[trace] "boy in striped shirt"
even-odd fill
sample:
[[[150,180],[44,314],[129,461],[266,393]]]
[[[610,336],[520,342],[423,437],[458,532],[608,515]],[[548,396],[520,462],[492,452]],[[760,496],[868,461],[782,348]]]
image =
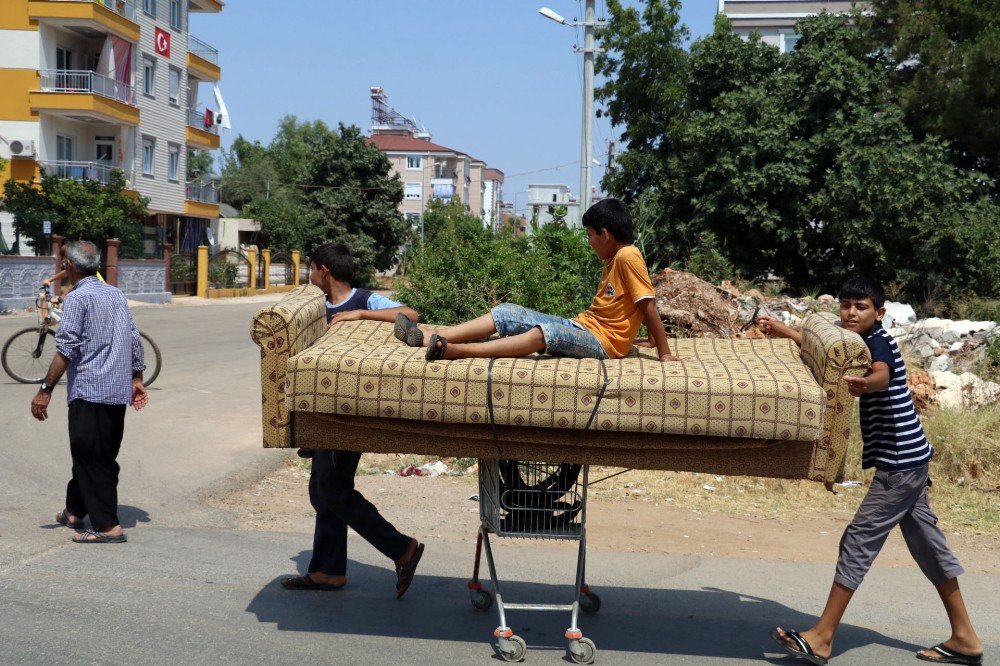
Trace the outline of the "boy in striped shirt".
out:
[[[871,352],[872,370],[866,377],[843,377],[852,395],[860,398],[860,415],[863,443],[862,467],[877,470],[869,490],[842,538],[833,585],[823,614],[811,629],[801,632],[778,629],[770,635],[790,654],[815,664],[826,664],[832,650],[834,636],[849,602],[894,527],[899,525],[910,553],[941,596],[953,634],[944,642],[915,654],[920,660],[957,664],[981,664],[983,648],[968,615],[956,577],[965,572],[949,548],[928,501],[929,462],[934,452],[922,429],[906,381],[906,368],[897,344],[881,324],[885,311],[885,294],[878,281],[857,276],[844,283],[839,292],[841,326],[860,335]],[[765,315],[757,320],[766,333],[802,342],[802,334]]]

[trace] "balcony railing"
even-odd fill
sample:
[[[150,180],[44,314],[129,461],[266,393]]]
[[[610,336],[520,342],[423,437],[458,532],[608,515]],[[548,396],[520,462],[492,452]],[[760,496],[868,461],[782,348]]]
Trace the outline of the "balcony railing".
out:
[[[217,49],[192,35],[188,35],[188,51],[214,64],[219,65],[219,53]]]
[[[121,167],[99,162],[57,161],[40,161],[40,166],[46,175],[70,179],[78,181],[95,181],[105,185],[109,184],[114,171],[124,171]]]
[[[218,203],[218,191],[215,185],[211,184],[204,185],[196,183],[186,183],[186,200],[214,204]]]
[[[103,6],[117,13],[134,22],[136,18],[136,5],[134,0],[89,0],[89,1]],[[78,2],[81,0],[73,0]]]
[[[454,179],[457,177],[457,173],[454,169],[440,168],[435,168],[433,178],[436,179]]]
[[[213,123],[206,123],[206,112],[195,109],[188,109],[187,116],[187,125],[197,129],[215,134],[219,134],[219,127]]]
[[[89,70],[40,70],[41,90],[49,92],[84,93],[99,95],[134,106],[134,90],[132,86],[98,74]]]

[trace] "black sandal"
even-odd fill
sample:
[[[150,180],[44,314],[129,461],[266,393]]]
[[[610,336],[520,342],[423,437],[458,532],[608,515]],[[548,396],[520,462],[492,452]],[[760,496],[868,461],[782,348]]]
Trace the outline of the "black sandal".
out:
[[[424,544],[418,543],[414,553],[410,560],[397,568],[397,581],[396,585],[397,599],[400,599],[406,592],[410,586],[414,578],[416,569],[424,550]]]
[[[117,536],[110,536],[92,529],[88,529],[73,536],[72,541],[78,544],[114,544],[127,542],[127,537],[125,533]]]
[[[972,655],[961,653],[945,647],[942,642],[932,647],[926,649],[937,653],[940,657],[928,657],[918,653],[916,655],[917,659],[930,662],[953,664],[963,664],[971,666],[978,666],[982,663],[983,657],[982,653],[978,655]]]
[[[338,591],[344,588],[347,584],[339,585],[335,585],[315,582],[309,575],[301,575],[303,576],[290,577],[282,579],[280,583],[283,588],[288,590],[303,591]]]
[[[398,313],[394,326],[394,336],[399,340],[411,347],[423,347],[424,338],[423,333],[415,323],[402,313]]]
[[[56,522],[59,524],[75,530],[82,530],[84,527],[84,522],[80,520],[70,522],[66,515],[66,511],[63,510],[56,514]]]
[[[784,633],[797,644],[798,648],[793,647],[787,643],[777,631],[770,632],[770,636],[791,656],[808,661],[818,666],[823,666],[828,663],[828,659],[817,655],[807,641],[800,635],[798,631],[792,630]]]
[[[431,336],[424,359],[431,361],[443,360],[445,351],[447,347],[447,339],[436,333]],[[440,342],[440,348],[438,345]]]

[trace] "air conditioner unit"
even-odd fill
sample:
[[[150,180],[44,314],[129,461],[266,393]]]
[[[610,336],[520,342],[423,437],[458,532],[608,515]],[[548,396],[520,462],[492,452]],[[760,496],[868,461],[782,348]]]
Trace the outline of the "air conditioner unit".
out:
[[[30,140],[12,140],[8,143],[12,158],[32,158],[36,157],[36,149],[35,142]]]

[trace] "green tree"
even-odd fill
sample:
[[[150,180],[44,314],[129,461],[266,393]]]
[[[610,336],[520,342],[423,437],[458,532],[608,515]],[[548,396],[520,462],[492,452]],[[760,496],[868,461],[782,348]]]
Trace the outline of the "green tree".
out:
[[[611,191],[640,209],[642,240],[649,261],[659,263],[724,258],[742,276],[761,279],[771,273],[784,277],[792,288],[833,288],[850,273],[862,272],[905,283],[910,297],[972,288],[984,292],[998,289],[992,282],[963,283],[959,275],[989,275],[988,263],[996,256],[997,207],[985,200],[983,179],[954,169],[944,143],[933,137],[916,139],[905,125],[903,112],[890,95],[891,64],[873,53],[865,35],[851,27],[847,18],[822,14],[798,23],[802,38],[795,52],[782,55],[753,36],[745,41],[733,34],[727,18],[718,18],[714,34],[695,43],[677,71],[657,72],[662,46],[650,45],[651,52],[609,50],[601,59],[606,74],[617,78],[642,76],[641,85],[617,85],[631,96],[615,100],[617,122],[642,125],[650,108],[659,102],[653,91],[683,86],[683,98],[656,138],[631,144],[604,184]],[[676,18],[663,13],[642,32],[662,35],[676,28]],[[612,14],[607,34],[634,33],[635,25]],[[982,259],[975,256],[972,237],[983,243]],[[972,265],[957,266],[958,256]]]
[[[358,127],[341,125],[334,131],[321,121],[299,123],[292,115],[281,119],[275,138],[267,146],[238,137],[223,157],[221,193],[224,201],[258,220],[273,249],[308,250],[324,242],[335,241],[346,244],[359,263],[359,282],[370,280],[374,271],[387,269],[397,260],[399,248],[409,239],[409,226],[398,211],[403,195],[402,183],[392,174],[388,158],[366,140]]]
[[[87,239],[101,244],[110,237],[122,240],[121,252],[123,256],[142,256],[142,240],[141,227],[148,214],[147,207],[148,199],[127,193],[124,175],[119,171],[112,171],[109,184],[105,185],[89,180],[80,182],[43,173],[41,185],[10,180],[4,184],[5,208],[14,215],[14,227],[36,252],[47,250],[47,239],[43,233],[43,220],[52,221],[52,232],[70,239]]]
[[[888,55],[895,66],[892,71],[894,88],[906,115],[907,123],[919,137],[935,135],[949,141],[952,159],[962,167],[980,169],[995,179],[1000,178],[1000,20],[1000,0],[875,0],[870,3],[870,11],[858,14],[858,25],[870,36],[872,45],[888,45]]]
[[[186,178],[189,182],[211,174],[213,170],[214,162],[214,158],[211,152],[204,150],[188,150],[186,166]]]

